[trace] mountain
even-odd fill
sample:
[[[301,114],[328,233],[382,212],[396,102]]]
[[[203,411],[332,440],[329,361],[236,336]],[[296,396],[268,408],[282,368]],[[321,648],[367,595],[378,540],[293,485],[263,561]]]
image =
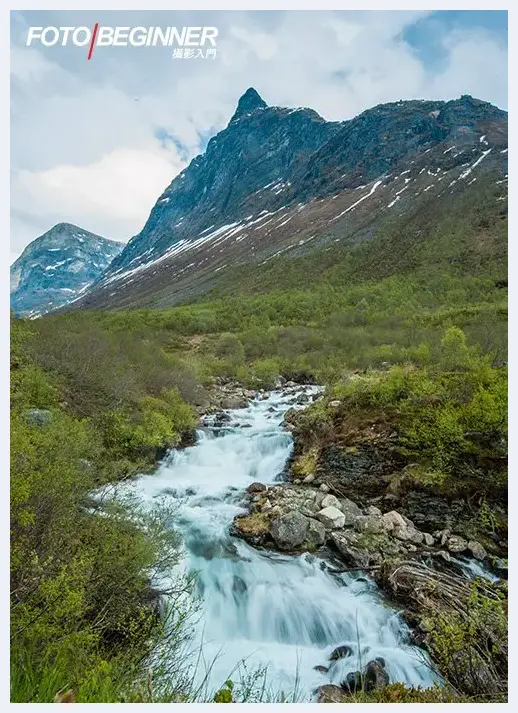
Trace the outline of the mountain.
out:
[[[29,244],[11,267],[10,274],[11,307],[15,314],[22,316],[36,316],[73,301],[91,284],[101,276],[115,256],[122,250],[123,244],[99,236],[69,223],[59,223]]]
[[[344,122],[327,122],[312,109],[268,106],[252,87],[240,99],[228,126],[209,141],[205,153],[195,158],[172,182],[159,198],[141,232],[133,238],[111,264],[103,277],[74,304],[74,308],[93,307],[169,306],[209,290],[229,268],[246,263],[261,264],[287,251],[293,255],[344,240],[353,248],[375,237],[380,226],[394,215],[399,216],[421,204],[445,205],[474,190],[486,175],[506,192],[507,160],[507,113],[488,103],[466,95],[451,101],[409,100],[380,105]]]

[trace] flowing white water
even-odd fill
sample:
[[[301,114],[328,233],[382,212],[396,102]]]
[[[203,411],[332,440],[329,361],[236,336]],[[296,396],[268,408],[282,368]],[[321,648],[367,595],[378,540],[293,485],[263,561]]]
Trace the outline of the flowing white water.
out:
[[[299,700],[311,700],[315,688],[325,683],[341,683],[349,671],[357,670],[375,657],[383,657],[391,680],[425,687],[437,680],[420,651],[408,643],[408,630],[399,615],[383,602],[373,582],[360,573],[335,574],[329,563],[312,555],[290,556],[255,549],[238,539],[229,537],[229,528],[235,515],[247,511],[243,506],[245,488],[254,481],[270,484],[278,480],[292,448],[292,436],[281,428],[284,412],[292,406],[293,395],[274,391],[267,400],[254,400],[248,408],[231,411],[232,421],[223,431],[199,430],[196,446],[171,453],[154,475],[141,477],[134,487],[150,503],[165,496],[178,506],[175,525],[184,539],[184,570],[197,572],[197,588],[203,599],[201,620],[196,627],[197,645],[203,644],[203,659],[210,668],[208,689],[215,691],[230,677],[236,682],[245,670],[267,667],[268,690],[291,697],[296,689]],[[353,654],[331,665],[327,674],[314,671],[316,665],[329,666],[328,656],[337,646],[345,644],[351,648]],[[208,674],[202,666],[196,675],[203,677]]]

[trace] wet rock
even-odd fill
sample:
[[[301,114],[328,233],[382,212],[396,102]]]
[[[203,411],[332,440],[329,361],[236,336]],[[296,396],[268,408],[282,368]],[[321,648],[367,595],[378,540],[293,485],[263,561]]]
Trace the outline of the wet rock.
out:
[[[448,538],[446,545],[448,550],[453,553],[460,553],[465,551],[468,547],[468,543],[465,539],[457,535],[453,535]]]
[[[353,652],[351,647],[347,645],[341,645],[333,650],[329,657],[329,660],[334,662],[334,661],[351,656]]]
[[[331,537],[337,549],[347,564],[361,568],[369,566],[374,561],[378,559],[362,546],[361,535],[352,531],[345,531],[343,532],[333,532]]]
[[[384,532],[384,525],[380,517],[374,517],[366,515],[361,515],[356,518],[354,525],[355,529],[360,533],[365,533],[378,534]]]
[[[298,511],[293,510],[273,520],[270,526],[270,534],[279,548],[283,550],[291,550],[301,545],[307,538],[309,526],[309,519]]]
[[[269,517],[270,513],[266,514],[260,513],[254,513],[250,515],[236,516],[230,529],[230,534],[239,537],[256,546],[260,546],[264,544],[268,537],[269,533]]]
[[[381,517],[382,513],[380,509],[372,505],[367,507],[364,511],[366,515],[373,517]]]
[[[320,504],[322,509],[329,507],[333,507],[341,511],[341,505],[339,500],[332,494],[327,494],[322,500]]]
[[[331,684],[326,684],[319,687],[316,691],[316,697],[317,703],[342,703],[347,701],[347,695],[341,687]]]
[[[39,427],[44,427],[50,423],[52,419],[52,415],[50,410],[37,408],[31,408],[24,412],[24,416],[27,422],[31,425]]]
[[[316,516],[323,524],[327,529],[338,529],[344,527],[345,520],[345,516],[341,511],[334,507],[327,507],[318,512]]]
[[[478,542],[472,540],[468,542],[467,548],[476,559],[483,560],[486,558],[487,554],[486,549]]]
[[[247,489],[247,493],[252,494],[266,492],[268,488],[265,484],[258,482],[254,482],[248,486]]]
[[[215,414],[213,422],[215,426],[217,426],[225,424],[231,422],[232,418],[232,416],[224,411],[221,411]]]
[[[328,672],[328,668],[322,665],[316,665],[318,666],[314,666],[314,670],[318,672],[323,674],[327,674]]]
[[[388,674],[385,669],[385,662],[383,658],[378,658],[367,663],[364,674],[365,689],[368,693],[388,685],[390,680]]]
[[[401,531],[402,530],[406,529],[406,523],[402,516],[398,512],[394,510],[389,512],[382,515],[382,520],[387,531],[391,531],[398,527]]]
[[[345,681],[341,683],[341,688],[346,692],[351,693],[355,693],[362,690],[364,685],[363,678],[360,671],[355,671],[347,674]]]
[[[320,522],[314,518],[310,518],[308,528],[307,535],[307,539],[308,543],[318,546],[324,545],[326,538],[326,531],[324,525]]]

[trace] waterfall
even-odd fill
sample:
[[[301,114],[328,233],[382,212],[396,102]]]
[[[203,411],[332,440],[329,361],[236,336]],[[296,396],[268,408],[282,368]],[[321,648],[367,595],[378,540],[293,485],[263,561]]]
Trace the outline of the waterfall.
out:
[[[308,553],[296,556],[254,549],[243,541],[229,537],[229,528],[235,515],[246,512],[243,502],[246,488],[254,481],[270,484],[279,479],[292,448],[292,436],[281,427],[284,414],[292,405],[294,394],[277,391],[265,399],[254,399],[247,408],[227,412],[232,418],[223,428],[200,429],[195,446],[172,452],[153,475],[140,477],[133,487],[149,505],[164,497],[175,504],[174,526],[183,536],[182,570],[197,572],[197,590],[202,599],[201,617],[196,624],[196,643],[203,647],[203,660],[211,671],[199,670],[196,675],[208,678],[208,691],[216,691],[230,677],[235,681],[247,671],[265,669],[268,688],[291,699],[295,690],[298,700],[311,701],[315,687],[327,683],[341,683],[348,672],[356,670],[374,658],[383,657],[390,680],[425,687],[437,680],[423,652],[409,643],[409,631],[399,614],[384,602],[374,582],[363,573],[335,573],[332,566],[323,559]],[[329,657],[336,646],[349,646],[350,655],[330,664]],[[327,673],[314,670],[317,665],[330,667]],[[314,397],[316,388],[306,387],[304,391]]]

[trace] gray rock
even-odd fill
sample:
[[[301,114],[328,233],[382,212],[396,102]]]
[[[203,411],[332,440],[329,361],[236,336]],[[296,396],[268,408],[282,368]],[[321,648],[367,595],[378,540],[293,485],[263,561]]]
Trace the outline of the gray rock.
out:
[[[401,515],[396,511],[394,510],[389,512],[382,515],[382,520],[387,531],[391,531],[397,528],[400,530],[404,530],[407,526],[405,521]]]
[[[340,406],[341,405],[341,401],[339,400],[333,400],[328,403],[328,406],[331,408],[336,408]]]
[[[348,672],[345,681],[341,685],[342,689],[351,693],[355,693],[362,690],[364,686],[363,676],[360,671]]]
[[[52,415],[50,411],[46,409],[32,408],[24,413],[25,418],[30,425],[41,427],[48,425],[52,419]]]
[[[381,517],[382,513],[380,509],[372,505],[367,507],[364,511],[366,515],[373,517]]]
[[[322,499],[321,504],[321,508],[333,507],[341,511],[341,504],[339,500],[332,494],[328,494]]]
[[[434,544],[434,538],[431,534],[427,533],[423,533],[424,541],[424,543],[428,546],[433,546]]]
[[[330,489],[328,485],[324,483],[323,482],[320,486],[320,490],[324,493],[328,493]]]
[[[310,473],[303,479],[303,483],[308,484],[312,483],[315,479],[316,478],[315,474],[311,473]]]
[[[471,540],[468,544],[467,548],[476,559],[482,560],[486,558],[487,554],[485,549],[479,542]]]
[[[308,542],[317,546],[320,546],[324,544],[326,539],[326,532],[324,524],[313,518],[309,518],[309,524],[307,534],[307,540]]]
[[[453,553],[460,553],[465,551],[468,547],[468,543],[465,539],[460,536],[456,535],[451,535],[448,539],[446,545],[448,550]]]
[[[270,533],[279,548],[285,550],[291,550],[299,546],[306,540],[309,527],[309,518],[294,510],[274,519],[270,526]]]
[[[363,533],[378,534],[384,532],[384,526],[382,520],[378,517],[374,517],[366,515],[362,515],[357,517],[355,521],[354,526],[358,533]]]
[[[341,511],[334,507],[327,507],[318,512],[316,516],[323,524],[327,529],[338,529],[344,527],[345,520],[345,516]]]
[[[345,518],[345,527],[354,526],[355,522],[358,517],[362,515],[361,510],[357,504],[350,500],[346,498],[342,498],[340,501],[340,508],[344,514]]]
[[[372,561],[376,561],[376,557],[363,548],[359,542],[360,535],[354,531],[348,530],[340,532],[333,532],[331,537],[337,549],[347,563],[360,568],[369,566]]]
[[[267,498],[261,508],[261,512],[265,513],[271,511],[273,508],[271,501]]]

